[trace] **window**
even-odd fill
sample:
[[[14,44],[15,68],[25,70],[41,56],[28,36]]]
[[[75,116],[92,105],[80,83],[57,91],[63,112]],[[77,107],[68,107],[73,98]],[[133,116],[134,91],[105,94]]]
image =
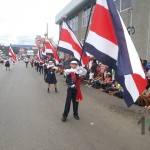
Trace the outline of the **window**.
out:
[[[91,8],[90,5],[84,9],[82,15],[82,27],[84,27],[88,25],[89,15],[90,17],[90,12]]]
[[[122,0],[121,10],[124,10],[128,8],[131,8],[131,0]]]
[[[119,12],[127,9],[131,8],[132,2],[132,0],[114,0],[115,5],[117,9]]]
[[[69,25],[73,31],[78,30],[78,15],[77,15],[73,17],[72,17],[69,22]]]

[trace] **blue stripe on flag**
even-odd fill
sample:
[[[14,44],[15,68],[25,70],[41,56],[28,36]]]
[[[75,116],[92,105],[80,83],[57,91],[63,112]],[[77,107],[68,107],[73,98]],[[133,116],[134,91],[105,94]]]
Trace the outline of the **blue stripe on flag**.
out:
[[[59,47],[58,50],[67,54],[69,54],[74,57],[74,55],[72,51],[68,49],[61,47]]]
[[[122,87],[124,91],[123,94],[124,101],[125,101],[128,107],[129,107],[134,103],[133,99],[131,95],[127,89],[125,84],[125,80],[124,76],[115,76],[116,82],[117,80]]]
[[[109,9],[113,24],[117,40],[119,49],[118,58],[118,63],[117,61],[118,69],[118,75],[125,75],[133,73],[130,61],[128,50],[126,42],[126,38],[125,37],[123,28],[121,22],[120,18],[113,1],[111,0],[107,0],[108,7]]]
[[[88,43],[85,43],[86,46],[85,47],[84,51],[86,51],[93,55],[96,59],[97,60],[99,61],[103,64],[107,65],[112,69],[117,69],[115,68],[116,64],[116,60],[109,56],[104,53],[102,53],[102,52],[97,50],[94,46]]]

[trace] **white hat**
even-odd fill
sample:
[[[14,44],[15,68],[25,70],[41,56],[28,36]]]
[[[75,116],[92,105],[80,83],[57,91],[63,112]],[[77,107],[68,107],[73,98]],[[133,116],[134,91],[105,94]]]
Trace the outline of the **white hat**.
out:
[[[69,63],[73,64],[77,64],[79,63],[75,60],[74,60]]]

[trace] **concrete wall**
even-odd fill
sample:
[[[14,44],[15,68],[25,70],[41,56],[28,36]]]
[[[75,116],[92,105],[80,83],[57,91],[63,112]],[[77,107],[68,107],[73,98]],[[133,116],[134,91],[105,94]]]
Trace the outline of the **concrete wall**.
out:
[[[133,11],[132,9],[133,15],[133,20],[132,18],[133,25],[135,29],[135,32],[131,37],[138,53],[140,57],[140,58],[150,60],[150,28],[150,0],[132,0],[132,5]],[[80,40],[84,39],[86,30],[86,27],[83,28],[82,25],[82,10],[83,10],[85,6],[91,2],[91,0],[87,0],[87,1],[88,2],[83,4],[79,11],[79,8],[76,13],[74,10],[74,14],[69,15],[71,16],[67,16],[68,18],[78,13],[78,30],[74,32],[78,38]],[[127,10],[120,12],[121,15],[126,26],[127,27],[131,25],[131,9],[127,9]]]
[[[135,32],[131,37],[139,55],[142,59],[146,59],[150,60],[150,44],[148,40],[148,35],[150,35],[149,27],[149,23],[150,19],[149,20],[150,4],[150,0],[132,0],[133,16],[133,20],[132,18],[134,29],[135,27]],[[131,16],[131,10],[129,9],[120,13],[127,28],[130,24]]]

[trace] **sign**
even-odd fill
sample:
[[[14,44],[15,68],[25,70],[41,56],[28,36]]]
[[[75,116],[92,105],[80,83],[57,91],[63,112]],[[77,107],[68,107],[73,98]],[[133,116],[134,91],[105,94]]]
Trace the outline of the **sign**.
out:
[[[27,55],[32,56],[34,56],[34,51],[32,50],[27,50]]]

